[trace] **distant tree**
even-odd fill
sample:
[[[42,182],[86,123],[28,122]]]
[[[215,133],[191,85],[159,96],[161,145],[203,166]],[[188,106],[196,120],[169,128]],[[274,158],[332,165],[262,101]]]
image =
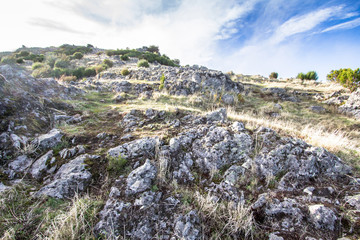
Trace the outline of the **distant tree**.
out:
[[[302,72],[298,74],[296,78],[303,80],[317,80],[318,78],[318,76],[316,72],[314,71],[309,71],[309,72],[305,74],[306,73],[302,73]]]
[[[277,79],[278,77],[278,73],[276,72],[272,72],[269,76],[270,79]]]
[[[360,68],[353,70],[349,68],[345,69],[333,70],[327,75],[327,79],[330,81],[336,82],[340,83],[343,86],[349,89],[353,92],[354,91],[359,88],[360,84]]]
[[[150,45],[147,49],[147,51],[154,53],[158,53],[159,55],[160,52],[159,47],[154,45]]]

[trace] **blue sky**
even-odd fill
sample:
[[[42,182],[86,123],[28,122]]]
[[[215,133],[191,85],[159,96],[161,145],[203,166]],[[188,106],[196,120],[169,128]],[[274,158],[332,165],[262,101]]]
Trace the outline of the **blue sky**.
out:
[[[266,76],[274,70],[282,77],[293,77],[298,73],[313,70],[318,72],[320,80],[324,80],[329,70],[347,67],[354,68],[359,67],[360,45],[360,1],[268,0],[108,0],[65,0],[61,1],[47,0],[12,0],[3,4],[3,12],[0,16],[2,35],[0,51],[14,50],[22,45],[29,46],[58,46],[64,43],[77,44],[85,44],[90,43],[101,48],[134,48],[146,45],[158,45],[161,51],[171,57],[180,59],[182,64],[197,64],[220,70],[246,74],[260,74]]]

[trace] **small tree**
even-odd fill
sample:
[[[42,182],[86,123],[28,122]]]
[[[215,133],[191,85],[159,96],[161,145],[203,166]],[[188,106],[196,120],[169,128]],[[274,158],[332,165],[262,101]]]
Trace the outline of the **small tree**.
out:
[[[159,48],[159,47],[154,45],[150,45],[147,50],[150,52],[155,53],[160,53]]]
[[[276,72],[272,72],[269,76],[270,79],[277,79],[278,77],[278,73]]]
[[[302,72],[298,74],[296,78],[303,80],[317,80],[318,78],[318,76],[316,72],[314,71],[309,71],[309,72],[305,74],[306,73],[302,73]]]
[[[347,69],[332,70],[327,76],[327,79],[330,81],[337,82],[341,84],[343,86],[349,89],[353,92],[354,91],[360,87],[360,68],[353,70],[349,68]]]
[[[75,52],[72,57],[75,59],[78,59],[79,60],[83,58],[83,54],[80,52]]]

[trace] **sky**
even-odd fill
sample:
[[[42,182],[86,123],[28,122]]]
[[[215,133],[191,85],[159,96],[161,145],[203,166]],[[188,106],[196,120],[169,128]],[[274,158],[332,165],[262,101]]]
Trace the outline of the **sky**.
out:
[[[360,1],[356,0],[230,0],[61,0],[11,0],[3,3],[0,18],[0,51],[13,51],[22,46],[35,47],[59,46],[65,43],[79,45],[91,44],[97,47],[108,49],[135,48],[152,45],[158,45],[161,52],[172,58],[180,59],[182,65],[196,64],[219,70],[244,74],[268,76],[272,72],[278,72],[281,78],[294,77],[300,72],[317,71],[320,80],[325,80],[327,73],[334,69],[360,67]]]

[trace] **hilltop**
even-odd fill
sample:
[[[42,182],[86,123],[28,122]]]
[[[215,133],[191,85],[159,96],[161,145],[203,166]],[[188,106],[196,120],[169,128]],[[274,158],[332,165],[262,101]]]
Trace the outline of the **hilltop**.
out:
[[[59,47],[39,48],[24,48],[1,54],[0,77],[0,192],[1,196],[0,217],[0,235],[4,239],[294,239],[357,239],[360,235],[360,150],[360,90],[351,92],[338,84],[296,79],[269,79],[265,77],[222,72],[202,66],[181,66],[180,61],[164,55],[154,46],[132,49],[105,50],[87,46],[63,45]]]

